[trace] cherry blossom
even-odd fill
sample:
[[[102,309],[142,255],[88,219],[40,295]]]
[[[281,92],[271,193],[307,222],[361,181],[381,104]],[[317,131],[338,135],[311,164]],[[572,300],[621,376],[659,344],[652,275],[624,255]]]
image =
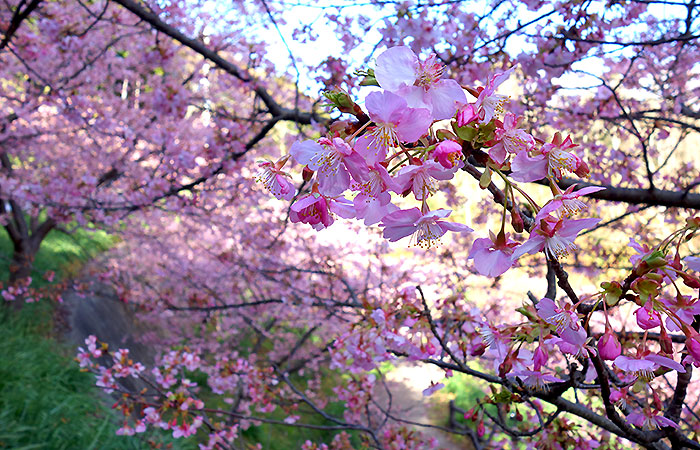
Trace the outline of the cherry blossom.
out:
[[[410,235],[412,245],[428,248],[437,243],[440,237],[448,231],[463,233],[474,231],[466,225],[442,220],[451,214],[451,210],[440,209],[423,213],[419,208],[413,208],[408,210],[400,210],[389,214],[382,219],[380,226],[384,228],[383,233],[384,237],[393,242]]]
[[[457,82],[450,79],[442,79],[444,68],[436,60],[434,55],[421,62],[409,47],[398,46],[388,49],[377,57],[377,63],[374,73],[380,86],[405,98],[411,108],[425,108],[431,111],[435,120],[447,119],[453,117],[459,105],[466,103],[466,95]]]
[[[514,249],[518,246],[517,242],[508,237],[508,233],[495,236],[490,232],[490,238],[482,238],[476,239],[473,243],[469,255],[469,259],[474,259],[474,266],[480,274],[485,276],[494,277],[501,275],[513,266],[513,255]]]
[[[578,219],[574,220],[570,219],[557,219],[550,216],[541,219],[532,231],[528,240],[513,251],[513,259],[517,259],[524,254],[529,253],[535,253],[543,250],[554,257],[559,258],[563,258],[571,251],[577,248],[573,242],[576,237],[583,229],[595,226],[601,220],[596,218]]]

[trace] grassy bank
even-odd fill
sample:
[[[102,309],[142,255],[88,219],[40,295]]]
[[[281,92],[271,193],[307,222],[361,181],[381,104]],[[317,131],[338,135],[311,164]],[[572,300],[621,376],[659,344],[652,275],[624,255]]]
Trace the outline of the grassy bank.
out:
[[[73,358],[75,354],[74,346],[63,343],[54,326],[54,305],[46,301],[33,304],[25,304],[20,311],[0,306],[0,449],[142,449],[158,447],[164,435],[131,437],[118,436],[114,433],[119,427],[119,418],[110,408],[111,400],[101,395],[94,385],[94,376],[80,371]],[[94,233],[79,230],[71,235],[54,231],[48,235],[36,258],[33,276],[35,286],[46,285],[40,275],[49,270],[56,272],[58,278],[76,275],[85,261],[113,245],[114,239],[102,232]],[[4,229],[0,234],[0,254],[5,257],[0,260],[0,280],[7,280],[12,245]]]

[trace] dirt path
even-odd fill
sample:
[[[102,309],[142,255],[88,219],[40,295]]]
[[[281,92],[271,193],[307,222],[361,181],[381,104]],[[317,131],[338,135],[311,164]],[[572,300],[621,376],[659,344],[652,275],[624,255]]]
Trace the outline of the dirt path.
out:
[[[382,407],[387,408],[391,400],[391,414],[408,421],[433,425],[446,426],[448,413],[448,397],[443,394],[435,394],[430,397],[423,396],[423,390],[430,386],[431,381],[440,383],[444,377],[443,372],[435,366],[403,362],[384,376],[387,387],[391,392],[391,399],[385,389],[380,382],[374,395]],[[413,426],[408,426],[420,431],[427,437],[436,439],[440,450],[470,450],[474,447],[462,437],[454,435],[436,428]]]

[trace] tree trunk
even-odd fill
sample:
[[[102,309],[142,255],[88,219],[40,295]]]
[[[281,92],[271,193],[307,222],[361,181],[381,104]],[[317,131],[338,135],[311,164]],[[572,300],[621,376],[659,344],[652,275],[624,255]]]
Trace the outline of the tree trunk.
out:
[[[27,278],[31,275],[35,253],[28,248],[21,248],[26,246],[19,246],[15,245],[15,247],[9,269],[9,281],[10,285],[16,284],[21,281]]]

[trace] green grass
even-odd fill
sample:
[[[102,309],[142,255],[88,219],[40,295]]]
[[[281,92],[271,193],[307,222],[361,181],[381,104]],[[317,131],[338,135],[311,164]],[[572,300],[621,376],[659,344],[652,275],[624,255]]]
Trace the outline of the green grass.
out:
[[[45,284],[41,276],[49,270],[56,272],[57,279],[75,276],[85,262],[114,245],[118,240],[114,237],[102,231],[87,231],[80,228],[70,234],[55,230],[51,231],[44,240],[35,258],[32,274],[33,286],[37,287]],[[12,242],[3,228],[0,235],[0,280],[7,280],[9,276],[9,265],[13,250]]]
[[[55,334],[53,322],[54,306],[47,301],[34,304],[25,304],[20,311],[0,307],[0,449],[127,449],[166,448],[196,448],[196,440],[207,440],[203,429],[190,439],[172,439],[169,432],[159,430],[137,436],[118,436],[114,433],[120,427],[121,415],[109,409],[114,399],[100,393],[94,384],[94,375],[80,371],[74,359],[75,347],[60,343]],[[54,231],[47,236],[36,256],[32,275],[34,287],[44,287],[49,284],[41,276],[49,270],[56,272],[56,280],[67,279],[78,275],[85,262],[115,244],[118,240],[103,232],[91,232],[79,229],[70,234]],[[251,427],[242,433],[245,441],[252,443],[260,442],[266,450],[285,450],[300,447],[306,440],[329,443],[337,431],[315,430],[277,425],[264,424]],[[3,229],[0,237],[0,280],[7,280],[12,247],[9,237]],[[302,415],[301,422],[319,425],[336,425],[315,414]],[[338,403],[330,403],[325,411],[336,417],[343,418],[343,406]],[[329,392],[339,375],[330,372],[324,379],[323,388]],[[265,416],[282,421],[287,416],[281,410]],[[360,439],[357,433],[350,433],[353,445],[359,447]],[[193,377],[206,392],[206,380]],[[208,406],[227,408],[225,404],[217,405],[215,401]],[[296,378],[296,384],[303,384],[305,380]],[[221,400],[213,395],[209,400]]]
[[[94,375],[80,371],[76,362],[72,360],[73,348],[57,343],[46,330],[52,330],[51,305],[45,302],[36,304],[28,304],[19,312],[0,308],[0,448],[27,449],[132,449],[152,448],[147,442],[153,436],[126,437],[114,434],[118,426],[118,415],[109,408],[112,399],[100,398],[98,389],[94,387]]]
[[[34,304],[25,304],[20,311],[0,306],[0,449],[151,449],[160,442],[174,441],[161,432],[133,437],[119,436],[115,434],[120,425],[120,416],[109,407],[114,400],[105,396],[94,386],[94,375],[80,371],[74,359],[75,347],[62,343],[55,333],[53,320],[54,306],[47,301]],[[107,233],[78,230],[71,235],[53,230],[47,237],[36,257],[33,275],[33,286],[47,286],[41,275],[50,269],[56,272],[56,279],[76,275],[85,261],[117,242]],[[12,245],[4,229],[0,234],[0,253],[5,257],[0,259],[0,280],[8,280]]]

